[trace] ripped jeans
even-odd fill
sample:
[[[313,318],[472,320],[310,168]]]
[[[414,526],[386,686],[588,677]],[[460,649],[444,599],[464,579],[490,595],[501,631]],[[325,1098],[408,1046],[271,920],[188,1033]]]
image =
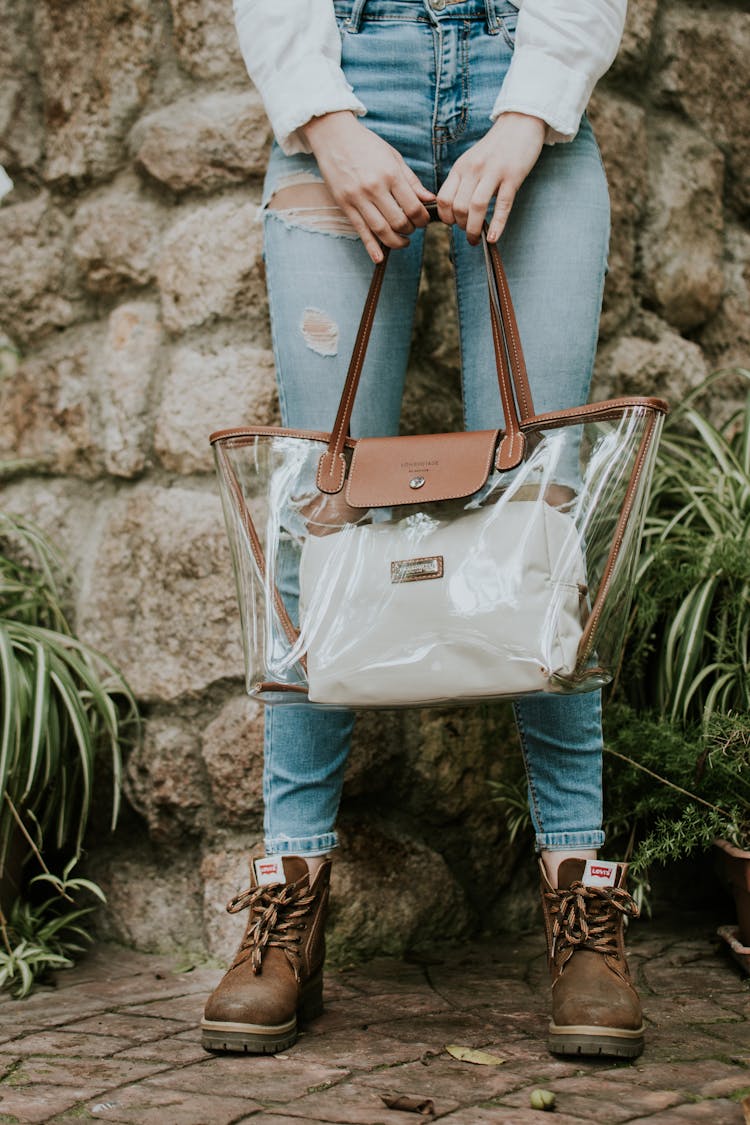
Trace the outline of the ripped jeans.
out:
[[[438,191],[455,160],[487,132],[492,104],[511,59],[517,10],[506,0],[456,0],[435,11],[427,0],[336,0],[344,72],[369,111],[363,122],[394,146],[428,188]],[[580,405],[587,400],[594,359],[609,237],[609,202],[605,177],[593,132],[585,118],[574,142],[546,147],[518,194],[500,245],[514,300],[536,408],[541,411]],[[283,425],[328,431],[333,423],[373,266],[356,234],[326,192],[314,157],[303,154],[287,156],[274,146],[264,188],[265,253],[273,338]],[[600,694],[574,696],[528,695],[515,704],[538,850],[583,850],[602,846],[602,747]],[[353,723],[351,713],[298,705],[266,708],[264,786],[266,852],[320,854],[336,846],[335,824]],[[396,435],[422,261],[424,230],[415,231],[408,247],[391,253],[353,418],[352,436]],[[459,319],[465,423],[468,430],[503,426],[495,369],[482,248],[469,246],[463,231],[453,228],[452,241]]]

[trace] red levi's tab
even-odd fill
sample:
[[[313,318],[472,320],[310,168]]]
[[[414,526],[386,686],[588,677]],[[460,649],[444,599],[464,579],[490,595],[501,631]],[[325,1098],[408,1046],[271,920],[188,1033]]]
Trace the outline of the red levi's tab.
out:
[[[587,860],[581,881],[586,886],[615,886],[617,881],[617,875],[618,867],[617,863],[608,862],[599,860]]]
[[[286,883],[286,877],[281,856],[273,857],[261,857],[254,860],[255,873],[257,884],[260,886],[282,883]]]

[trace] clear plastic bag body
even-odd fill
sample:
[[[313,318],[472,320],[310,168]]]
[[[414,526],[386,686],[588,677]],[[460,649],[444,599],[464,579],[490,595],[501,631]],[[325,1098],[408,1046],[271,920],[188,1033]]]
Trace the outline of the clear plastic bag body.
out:
[[[333,495],[320,490],[315,478],[331,435],[267,429],[229,431],[212,436],[239,595],[248,692],[270,703],[309,701],[329,708],[415,706],[516,696],[536,692],[574,693],[595,689],[611,680],[623,641],[650,475],[665,407],[655,399],[621,399],[556,415],[541,415],[524,425],[525,457],[509,472],[496,469],[496,453],[503,433],[435,435],[345,442],[345,485]]]

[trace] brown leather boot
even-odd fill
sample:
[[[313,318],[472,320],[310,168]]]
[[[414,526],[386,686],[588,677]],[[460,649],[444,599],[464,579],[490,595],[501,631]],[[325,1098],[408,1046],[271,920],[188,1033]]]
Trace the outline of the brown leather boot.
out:
[[[297,1039],[297,1017],[307,1021],[322,1013],[322,974],[325,951],[324,929],[329,891],[331,860],[325,860],[311,880],[306,861],[297,855],[256,860],[251,869],[251,887],[231,901],[226,908],[231,914],[249,908],[250,915],[244,936],[231,967],[208,1000],[202,1022],[202,1045],[208,1050],[273,1053],[289,1048]],[[273,880],[263,885],[263,878]]]
[[[625,888],[627,865],[591,861],[587,872],[587,860],[569,857],[560,864],[557,890],[550,885],[541,860],[542,899],[552,984],[552,1018],[549,1028],[549,1050],[555,1054],[634,1057],[641,1054],[645,1040],[640,1001],[631,980],[625,953],[623,933],[625,916],[638,917],[638,907]],[[609,885],[590,885],[602,881],[608,879]]]

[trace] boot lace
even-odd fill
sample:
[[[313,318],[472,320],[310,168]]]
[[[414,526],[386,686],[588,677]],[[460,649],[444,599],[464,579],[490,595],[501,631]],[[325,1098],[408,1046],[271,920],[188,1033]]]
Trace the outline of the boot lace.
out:
[[[305,880],[289,884],[272,884],[248,889],[230,900],[226,908],[229,913],[237,913],[245,909],[250,909],[251,918],[233,964],[234,968],[250,959],[253,974],[260,973],[264,954],[269,947],[276,947],[282,950],[293,970],[296,981],[300,980],[302,955],[300,948],[305,922],[315,902],[315,894],[311,892]]]
[[[552,921],[552,941],[551,958],[567,949],[586,948],[605,955],[616,955],[618,951],[618,923],[621,917],[639,917],[639,909],[633,898],[625,889],[617,887],[589,887],[577,880],[569,888],[544,891]]]

